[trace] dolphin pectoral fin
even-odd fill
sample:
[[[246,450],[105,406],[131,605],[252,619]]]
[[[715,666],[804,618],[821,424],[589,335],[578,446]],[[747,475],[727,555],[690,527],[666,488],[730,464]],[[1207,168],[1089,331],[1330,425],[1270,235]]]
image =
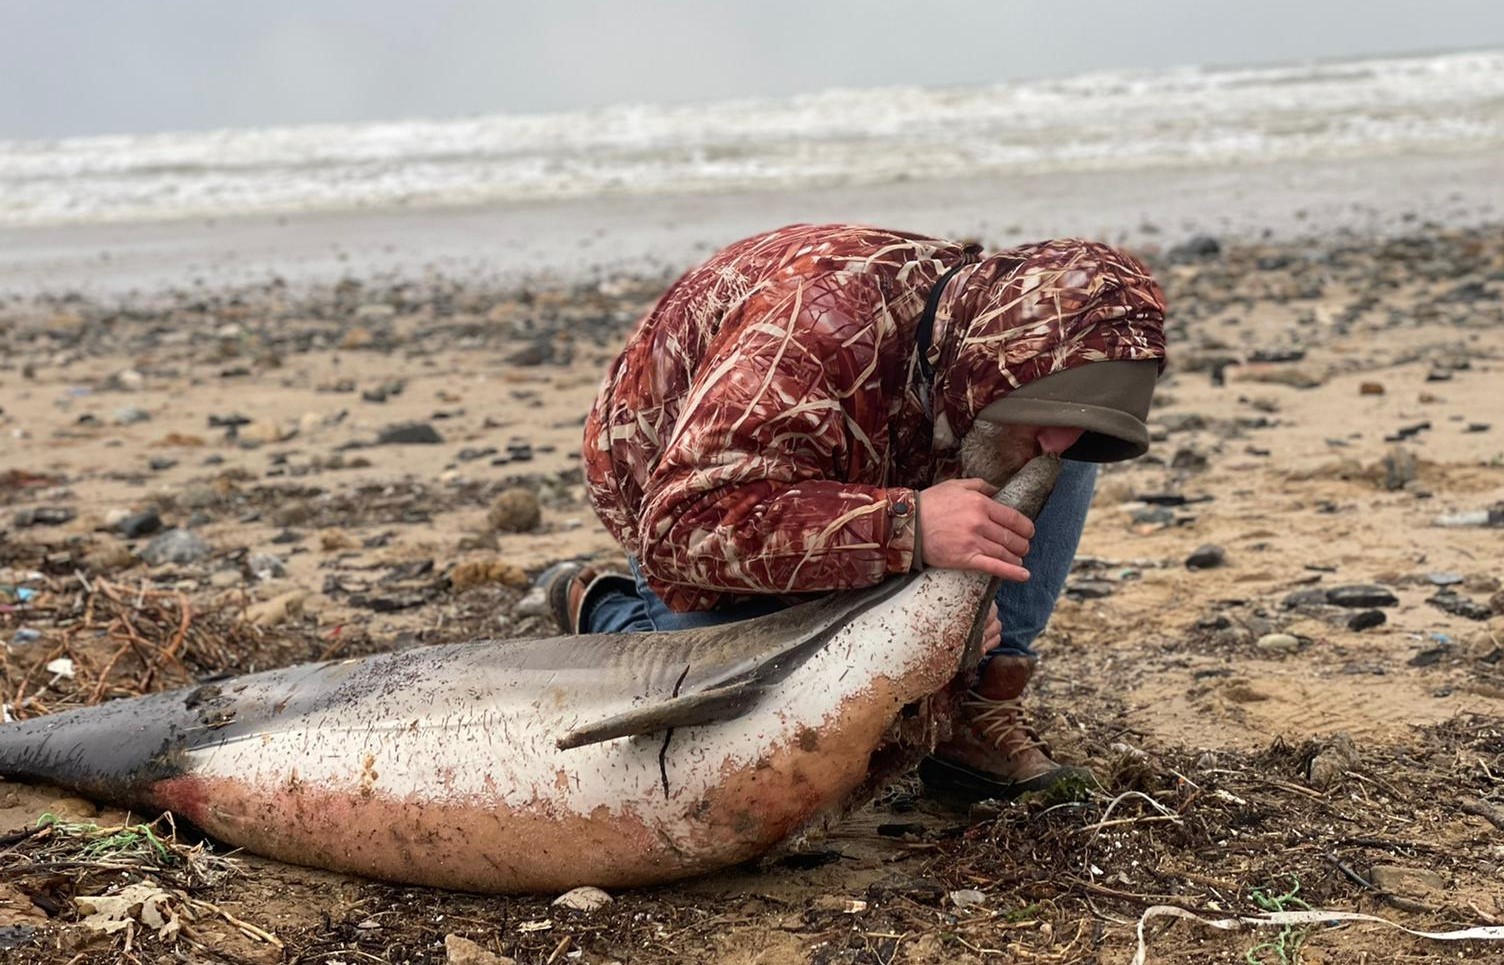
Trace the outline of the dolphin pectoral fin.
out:
[[[890,599],[914,578],[907,574],[862,591],[829,594],[813,601],[760,617],[691,632],[734,636],[725,651],[704,653],[691,669],[683,670],[672,696],[570,731],[555,742],[560,749],[570,749],[616,738],[661,732],[671,728],[695,726],[733,719],[747,713],[764,691],[779,682],[821,648],[855,616]],[[759,638],[765,641],[754,660],[746,659],[746,639]],[[691,689],[683,694],[678,691],[687,678]]]
[[[564,750],[599,743],[619,737],[636,736],[660,732],[673,728],[701,725],[735,718],[746,712],[757,699],[763,688],[755,684],[746,683],[715,688],[694,694],[677,697],[610,717],[595,723],[574,729],[557,740],[557,747]]]

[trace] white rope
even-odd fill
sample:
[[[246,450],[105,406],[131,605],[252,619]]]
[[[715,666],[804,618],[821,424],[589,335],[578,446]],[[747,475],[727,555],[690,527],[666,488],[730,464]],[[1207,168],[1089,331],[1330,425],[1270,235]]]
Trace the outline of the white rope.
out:
[[[1234,931],[1246,926],[1257,927],[1285,926],[1295,924],[1318,924],[1339,921],[1357,921],[1380,923],[1415,936],[1439,941],[1480,940],[1504,940],[1504,926],[1481,926],[1446,932],[1431,932],[1414,930],[1377,916],[1351,912],[1316,910],[1273,912],[1257,916],[1241,916],[1219,919],[1207,919],[1177,906],[1157,905],[1147,909],[1140,918],[1137,927],[1138,947],[1131,965],[1146,965],[1148,952],[1144,934],[1145,923],[1151,918],[1168,916],[1190,920],[1209,927],[1227,931]]]

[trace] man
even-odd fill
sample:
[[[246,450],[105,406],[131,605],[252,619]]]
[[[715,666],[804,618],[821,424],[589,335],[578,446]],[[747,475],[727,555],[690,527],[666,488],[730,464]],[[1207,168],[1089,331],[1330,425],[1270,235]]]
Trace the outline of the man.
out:
[[[1042,631],[1065,582],[1093,489],[1097,462],[1131,458],[1147,449],[1145,416],[1164,353],[1162,293],[1141,262],[1108,246],[1073,240],[1046,242],[984,255],[980,247],[872,227],[795,225],[735,243],[680,277],[639,324],[607,375],[585,429],[585,472],[594,507],[630,557],[630,577],[561,566],[547,576],[556,615],[567,630],[585,632],[665,630],[742,619],[770,612],[811,594],[870,586],[894,575],[932,565],[977,570],[1005,579],[985,640],[988,652],[956,733],[921,769],[927,783],[980,797],[1008,797],[1085,773],[1056,763],[1025,722],[1019,699],[1038,661],[1029,644]],[[989,498],[1006,477],[1042,450],[1063,453],[1067,466],[1037,525]]]

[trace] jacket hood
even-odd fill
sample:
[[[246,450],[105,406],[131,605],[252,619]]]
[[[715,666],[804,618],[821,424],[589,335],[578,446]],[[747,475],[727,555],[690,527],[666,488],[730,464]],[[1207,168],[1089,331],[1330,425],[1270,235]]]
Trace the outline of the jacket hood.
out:
[[[1007,249],[960,270],[947,286],[936,312],[934,337],[928,357],[936,372],[932,395],[935,454],[943,460],[957,452],[960,441],[984,409],[1029,384],[1059,372],[1102,361],[1154,360],[1161,369],[1165,358],[1164,315],[1166,307],[1163,292],[1143,262],[1111,246],[1074,239],[1063,239]]]

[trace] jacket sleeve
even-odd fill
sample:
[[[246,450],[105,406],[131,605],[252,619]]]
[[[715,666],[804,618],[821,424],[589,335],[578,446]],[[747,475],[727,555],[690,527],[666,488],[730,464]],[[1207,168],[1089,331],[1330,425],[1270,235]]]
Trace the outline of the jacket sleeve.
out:
[[[909,571],[914,561],[917,509],[914,490],[844,482],[845,467],[878,457],[848,406],[874,380],[883,339],[895,337],[876,284],[860,274],[826,273],[814,280],[760,290],[748,298],[734,323],[722,330],[702,363],[659,462],[645,486],[639,559],[650,577],[663,583],[718,592],[790,594],[874,585],[889,575]]]

